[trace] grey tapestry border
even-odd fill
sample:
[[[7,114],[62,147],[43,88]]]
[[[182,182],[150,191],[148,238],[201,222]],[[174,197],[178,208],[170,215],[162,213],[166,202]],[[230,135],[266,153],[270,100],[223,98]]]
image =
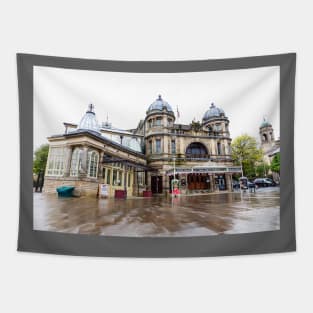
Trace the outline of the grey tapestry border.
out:
[[[294,159],[294,104],[296,57],[295,53],[261,56],[229,59],[184,61],[121,61],[95,60],[24,54],[17,54],[18,87],[19,91],[20,141],[20,197],[19,220],[18,251],[22,251],[74,255],[122,257],[196,257],[286,252],[296,250],[295,227]],[[101,71],[151,73],[168,73],[212,71],[276,66],[280,66],[280,116],[281,172],[280,230],[245,234],[208,236],[204,237],[170,237],[162,238],[140,237],[109,237],[103,236],[70,234],[33,230],[33,201],[32,178],[33,142],[33,66],[44,66],[62,68]]]

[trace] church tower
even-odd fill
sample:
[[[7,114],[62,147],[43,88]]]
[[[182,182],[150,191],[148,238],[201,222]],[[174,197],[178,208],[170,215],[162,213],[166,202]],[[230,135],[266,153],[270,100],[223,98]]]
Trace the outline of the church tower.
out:
[[[265,153],[271,149],[275,144],[275,140],[273,128],[271,124],[264,118],[262,123],[260,126],[259,131],[261,142],[261,147],[262,149]]]

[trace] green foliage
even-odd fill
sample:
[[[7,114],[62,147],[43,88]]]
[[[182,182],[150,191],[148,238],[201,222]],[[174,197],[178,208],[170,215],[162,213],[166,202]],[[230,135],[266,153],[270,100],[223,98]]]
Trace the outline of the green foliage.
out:
[[[271,162],[271,163],[270,167],[273,172],[280,173],[280,153],[277,153],[273,158]]]
[[[261,177],[267,177],[268,175],[268,174],[270,167],[269,165],[264,163],[263,161],[261,164],[257,165],[255,169],[256,175],[256,176]]]
[[[38,174],[41,170],[45,170],[48,156],[49,149],[49,145],[47,144],[43,144],[45,145],[41,145],[34,153],[33,168],[33,173]]]
[[[262,150],[257,147],[257,143],[255,138],[245,134],[240,136],[239,136],[233,140],[232,145],[232,156],[235,164],[240,165],[242,164],[243,170],[243,174],[248,177],[256,177],[256,163],[262,160],[263,154]]]

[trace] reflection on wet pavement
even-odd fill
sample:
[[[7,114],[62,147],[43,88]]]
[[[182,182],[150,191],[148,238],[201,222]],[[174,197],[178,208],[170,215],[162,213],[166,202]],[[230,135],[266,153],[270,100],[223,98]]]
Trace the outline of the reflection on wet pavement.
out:
[[[166,198],[158,197],[121,200],[109,199],[99,199],[87,197],[75,198],[59,198],[55,195],[34,193],[34,229],[69,233],[120,236],[202,236],[222,234],[233,234],[277,230],[280,226],[280,196],[278,187],[259,189],[256,193],[242,192],[186,196],[182,196],[178,198]]]

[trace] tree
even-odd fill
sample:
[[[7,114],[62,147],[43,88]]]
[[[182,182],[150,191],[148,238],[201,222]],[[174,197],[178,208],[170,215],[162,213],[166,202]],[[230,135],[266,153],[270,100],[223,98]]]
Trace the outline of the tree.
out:
[[[272,172],[280,173],[280,153],[276,153],[271,162],[270,169],[271,167]]]
[[[262,160],[263,154],[262,150],[257,147],[257,143],[255,138],[245,134],[240,136],[239,136],[233,140],[232,145],[232,155],[234,162],[238,165],[242,165],[243,169],[243,175],[250,177],[255,177],[256,173],[256,163]]]
[[[256,173],[258,177],[264,177],[268,176],[268,171],[269,173],[270,166],[263,161],[263,162],[260,163],[256,165]]]
[[[33,168],[33,173],[38,174],[41,170],[45,170],[48,156],[49,149],[49,145],[47,144],[43,144],[45,145],[41,145],[38,149],[36,149],[34,153]]]

